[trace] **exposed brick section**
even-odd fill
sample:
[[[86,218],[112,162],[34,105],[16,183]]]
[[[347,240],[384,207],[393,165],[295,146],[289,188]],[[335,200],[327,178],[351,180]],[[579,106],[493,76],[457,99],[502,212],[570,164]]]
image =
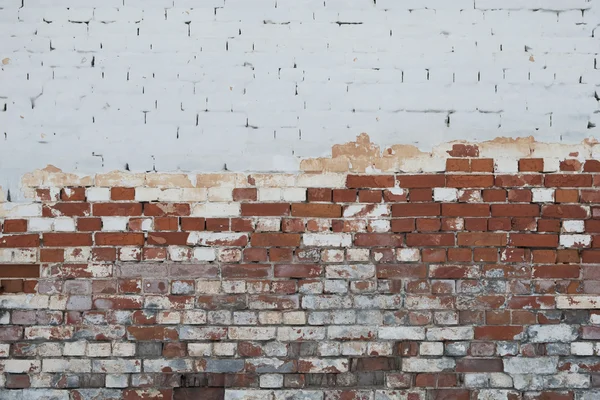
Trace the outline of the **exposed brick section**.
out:
[[[34,188],[35,202],[22,207],[2,202],[0,246],[0,398],[105,399],[197,399],[434,400],[451,399],[553,400],[597,398],[600,392],[600,204],[600,168],[595,160],[582,161],[575,155],[559,162],[530,158],[515,160],[510,173],[496,171],[498,163],[474,145],[456,144],[448,152],[445,173],[313,174],[308,181],[289,174],[220,175],[217,181],[198,175],[202,188],[178,187],[164,174],[158,187],[129,187],[126,173],[114,188],[84,184]]]

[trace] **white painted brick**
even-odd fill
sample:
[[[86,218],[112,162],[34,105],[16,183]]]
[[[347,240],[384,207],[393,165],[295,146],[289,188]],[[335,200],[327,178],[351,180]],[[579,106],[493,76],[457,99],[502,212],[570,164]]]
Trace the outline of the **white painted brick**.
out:
[[[571,343],[571,354],[581,356],[590,356],[594,355],[594,343],[590,342],[575,342]]]
[[[102,217],[102,231],[127,231],[127,224],[130,218],[126,217]]]
[[[335,247],[350,247],[352,243],[352,238],[350,234],[330,234],[308,233],[303,234],[303,241],[305,246]]]
[[[453,188],[435,188],[433,189],[434,201],[441,202],[453,202],[457,201],[458,197],[458,190]]]
[[[415,248],[402,248],[396,250],[397,259],[400,261],[408,262],[415,261],[419,261],[420,259],[420,250]]]
[[[282,196],[283,200],[287,201],[296,202],[301,202],[306,201],[306,190],[302,188],[284,188],[282,191]]]
[[[215,249],[213,248],[206,248],[198,247],[193,249],[193,258],[194,260],[203,261],[214,261],[216,257],[215,254]]]
[[[198,204],[194,205],[192,211],[191,215],[199,217],[235,217],[240,215],[240,203],[209,203],[207,204]]]
[[[258,191],[258,200],[261,201],[278,201],[282,200],[282,189],[278,188],[259,188]]]
[[[54,219],[54,229],[55,231],[64,232],[74,232],[76,229],[75,224],[75,220],[72,218],[61,217],[59,218]]]
[[[28,224],[28,230],[31,232],[48,232],[52,231],[53,225],[53,218],[30,218]]]
[[[86,189],[86,195],[87,201],[91,202],[95,202],[110,201],[110,188],[96,187],[91,187]]]
[[[532,188],[532,198],[533,202],[554,202],[554,199],[555,189]]]
[[[568,248],[573,247],[581,248],[582,247],[589,247],[591,244],[591,239],[592,241],[591,235],[577,234],[568,235],[564,234],[560,234],[560,245]]]
[[[583,232],[585,229],[585,224],[583,220],[566,220],[562,222],[564,232],[571,233],[576,233]]]

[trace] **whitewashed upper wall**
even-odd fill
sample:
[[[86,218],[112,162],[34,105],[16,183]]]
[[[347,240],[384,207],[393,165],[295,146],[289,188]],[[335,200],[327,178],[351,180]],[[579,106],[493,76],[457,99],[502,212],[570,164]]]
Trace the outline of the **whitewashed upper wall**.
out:
[[[600,128],[600,65],[597,54],[600,49],[600,0],[0,0],[0,186],[14,187],[24,172],[51,164],[68,171],[89,173],[116,169],[172,171],[231,170],[296,170],[302,157],[328,155],[332,144],[353,140],[359,132],[367,132],[377,144],[407,143],[427,149],[438,143],[459,139],[477,141],[502,136],[533,136],[539,141],[574,143],[597,133]]]

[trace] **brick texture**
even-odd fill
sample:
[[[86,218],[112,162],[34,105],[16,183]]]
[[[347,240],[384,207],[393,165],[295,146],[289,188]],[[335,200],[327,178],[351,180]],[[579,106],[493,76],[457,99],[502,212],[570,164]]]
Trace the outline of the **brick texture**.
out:
[[[186,399],[445,400],[551,400],[600,399],[600,298],[600,198],[598,169],[593,161],[561,163],[552,173],[542,158],[515,159],[513,172],[500,171],[494,159],[482,158],[476,146],[456,145],[449,152],[448,171],[400,174],[314,173],[308,180],[304,174],[209,174],[197,176],[198,187],[188,187],[181,175],[148,173],[144,178],[127,172],[111,177],[112,189],[99,176],[84,185],[63,185],[51,175],[35,188],[36,198],[31,204],[0,203],[0,399]]]

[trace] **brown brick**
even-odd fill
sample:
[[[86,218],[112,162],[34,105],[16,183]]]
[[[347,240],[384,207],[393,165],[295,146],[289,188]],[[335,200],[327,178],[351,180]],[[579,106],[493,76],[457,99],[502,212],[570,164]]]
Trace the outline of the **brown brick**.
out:
[[[209,231],[228,231],[230,228],[230,220],[227,218],[207,218],[206,221],[206,230]]]
[[[446,151],[452,157],[479,157],[479,149],[477,145],[465,144],[453,144],[452,150]]]
[[[490,173],[494,172],[494,160],[489,158],[485,159],[481,158],[479,159],[472,159],[471,162],[471,171],[474,172],[486,172]]]
[[[348,188],[383,188],[394,187],[395,180],[393,175],[347,175],[346,186]]]
[[[523,326],[503,326],[475,326],[475,340],[515,340],[515,337],[523,332]]]
[[[509,246],[528,247],[558,247],[558,235],[550,234],[527,234],[509,233]]]
[[[495,186],[507,188],[512,187],[535,186],[542,186],[543,180],[543,175],[539,174],[519,174],[515,175],[495,175]]]
[[[43,204],[42,209],[42,216],[48,218],[52,217],[65,216],[86,216],[90,215],[90,203],[82,203],[76,202],[72,203],[68,202],[67,203]]]
[[[446,172],[471,172],[471,164],[469,159],[457,158],[450,158],[446,160]]]
[[[27,231],[27,220],[23,219],[7,219],[4,221],[3,228],[3,232],[6,233],[22,233]]]
[[[429,216],[440,216],[441,209],[440,204],[434,203],[415,204],[407,203],[400,204],[392,204],[392,217]]]
[[[525,158],[519,160],[518,165],[520,172],[542,172],[544,167],[544,163],[542,158]]]
[[[40,266],[37,264],[0,264],[0,278],[34,278],[40,276]]]
[[[135,188],[123,187],[114,187],[110,189],[111,196],[111,200],[116,201],[131,201],[135,199]]]
[[[432,246],[454,246],[455,242],[453,234],[449,233],[431,234],[414,233],[410,233],[406,235],[406,241],[407,245],[411,247]]]
[[[282,247],[296,247],[300,246],[301,236],[300,234],[288,233],[255,233],[251,235],[251,242],[252,246],[263,247],[269,247],[273,246]]]
[[[256,204],[248,203],[241,203],[241,216],[285,216],[290,215],[290,204],[286,203],[260,203]]]
[[[441,213],[443,216],[464,217],[485,217],[490,215],[490,206],[487,204],[441,204]]]
[[[433,190],[429,188],[416,188],[414,189],[410,189],[409,196],[409,201],[412,202],[431,202],[433,199]]]
[[[378,203],[382,202],[383,197],[382,192],[381,190],[359,190],[359,202],[364,203]]]
[[[147,216],[189,216],[190,212],[190,205],[187,203],[145,203],[143,207],[143,214]]]
[[[494,186],[494,175],[446,175],[446,187],[463,188],[470,188],[489,187]]]
[[[92,207],[92,211],[93,215],[98,216],[142,216],[142,203],[94,203]]]
[[[591,174],[547,174],[545,177],[545,187],[591,187],[593,180]]]
[[[102,228],[102,222],[101,218],[89,217],[91,218],[77,218],[77,230],[86,232],[95,231],[100,231]]]
[[[155,217],[154,220],[154,229],[158,231],[177,231],[179,227],[179,218],[175,217]]]
[[[423,174],[419,175],[398,175],[397,180],[400,187],[405,188],[426,188],[445,187],[446,180],[445,175],[441,174]]]
[[[337,204],[320,204],[310,203],[308,204],[299,203],[291,205],[292,216],[299,217],[331,218],[338,218],[342,216],[342,210],[341,205]]]
[[[542,211],[541,215],[545,218],[553,218],[576,219],[582,219],[587,218],[588,214],[587,209],[582,206],[578,205],[570,205],[562,204],[560,205],[546,205],[542,207]]]
[[[555,201],[559,203],[577,203],[579,200],[579,193],[577,190],[573,189],[556,189],[555,192]]]
[[[181,220],[181,229],[184,231],[204,231],[205,229],[205,218],[193,217],[182,217]]]
[[[503,372],[503,362],[501,358],[491,359],[475,359],[463,358],[456,361],[456,372],[480,372],[484,373],[489,372]]]
[[[403,245],[403,235],[398,234],[376,233],[356,233],[354,240],[354,245],[362,247],[399,247]]]
[[[60,196],[61,201],[71,201],[82,202],[86,200],[86,189],[83,187],[72,187],[66,188],[61,189]]]
[[[43,248],[41,249],[40,250],[40,260],[41,262],[45,262],[54,263],[54,262],[59,263],[64,261],[64,249],[51,249]]]
[[[228,279],[248,279],[267,278],[272,276],[272,268],[270,265],[250,264],[239,264],[235,265],[222,265],[222,277]]]
[[[105,246],[143,246],[145,241],[144,233],[113,233],[99,232],[95,234],[95,241],[96,245]],[[159,235],[159,233],[153,233],[153,235]]]
[[[161,246],[172,245],[186,245],[189,236],[189,232],[152,232],[148,234],[148,245],[157,245]],[[142,246],[144,242],[144,234],[133,234],[136,235],[140,235],[142,236],[131,237],[131,240],[137,243],[141,242]]]
[[[310,264],[295,264],[289,265],[282,264],[274,266],[274,277],[297,278],[315,278],[321,276],[323,271],[323,267],[318,265]]]
[[[55,247],[67,247],[88,246],[92,246],[92,235],[88,233],[43,233],[43,240],[44,246]]]
[[[491,210],[492,216],[497,217],[536,217],[540,215],[540,210],[539,205],[535,204],[491,204]]]
[[[233,200],[234,201],[238,202],[245,201],[256,201],[257,199],[257,189],[255,188],[234,188],[232,192]]]

